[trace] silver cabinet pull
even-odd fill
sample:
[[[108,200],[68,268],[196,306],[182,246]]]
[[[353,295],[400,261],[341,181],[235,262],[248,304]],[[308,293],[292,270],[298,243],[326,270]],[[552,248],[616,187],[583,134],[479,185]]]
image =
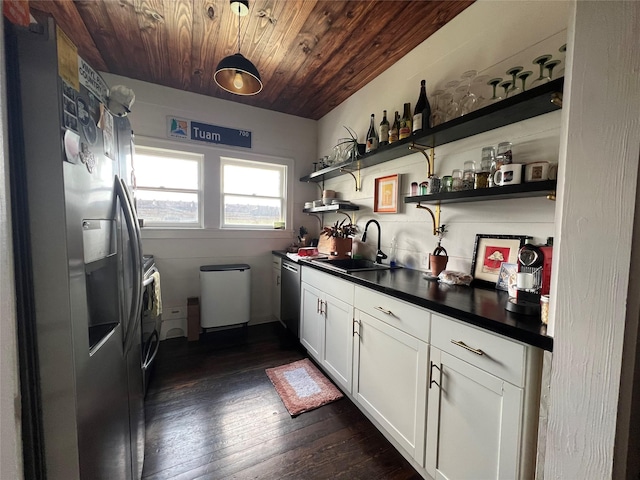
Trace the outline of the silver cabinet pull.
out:
[[[320,313],[320,302],[321,302],[320,298],[317,298],[317,313]]]
[[[389,310],[385,309],[384,308],[379,306],[375,306],[374,308],[388,315],[393,316],[394,316],[393,312]]]
[[[320,300],[320,314],[325,314],[326,312],[325,308],[326,302],[322,300]]]
[[[360,335],[359,331],[360,327],[360,321],[355,319],[352,319],[353,325],[353,329],[352,336],[358,335],[359,337]],[[356,331],[356,323],[358,326],[358,331]]]
[[[462,341],[458,341],[451,339],[451,343],[467,350],[475,354],[480,356],[485,355],[485,354],[486,353],[479,349],[475,349],[467,345]]]

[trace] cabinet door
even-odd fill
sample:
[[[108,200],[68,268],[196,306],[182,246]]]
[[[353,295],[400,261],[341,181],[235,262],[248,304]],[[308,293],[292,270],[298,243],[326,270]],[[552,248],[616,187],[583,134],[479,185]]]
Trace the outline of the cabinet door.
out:
[[[359,403],[420,465],[424,465],[425,420],[426,412],[427,366],[428,361],[427,344],[363,312],[356,310],[356,333],[354,343],[354,377],[353,394]]]
[[[327,294],[323,307],[325,324],[323,358],[322,364],[332,375],[335,381],[347,391],[351,392],[353,339],[353,310],[352,306]]]
[[[478,368],[431,346],[430,378],[428,396],[427,441],[426,470],[434,479],[456,480],[515,479],[519,477],[518,467],[519,463],[521,420],[523,390]]]
[[[281,273],[280,268],[272,268],[272,316],[279,321],[281,320],[280,309],[281,311]]]
[[[321,302],[324,302],[322,292],[316,288],[303,282],[301,285],[301,319],[300,340],[302,344],[307,350],[309,354],[315,358],[318,362],[322,362],[322,349],[324,325],[324,319],[321,315]]]

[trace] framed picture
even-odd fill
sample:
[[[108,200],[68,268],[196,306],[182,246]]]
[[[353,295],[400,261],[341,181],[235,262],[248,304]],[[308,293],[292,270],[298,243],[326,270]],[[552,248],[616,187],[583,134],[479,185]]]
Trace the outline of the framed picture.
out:
[[[399,185],[399,174],[389,175],[390,176],[380,177],[375,179],[374,199],[374,212],[381,213],[398,213]]]
[[[501,265],[499,274],[498,279],[496,285],[496,289],[507,291],[509,290],[509,286],[514,284],[516,281],[516,276],[518,268],[517,263],[511,263],[503,262]]]
[[[532,237],[516,235],[497,235],[477,234],[476,237],[472,261],[471,274],[474,278],[474,284],[489,287],[495,287],[498,281],[502,263],[507,263],[516,264],[518,251],[524,245],[526,240]]]

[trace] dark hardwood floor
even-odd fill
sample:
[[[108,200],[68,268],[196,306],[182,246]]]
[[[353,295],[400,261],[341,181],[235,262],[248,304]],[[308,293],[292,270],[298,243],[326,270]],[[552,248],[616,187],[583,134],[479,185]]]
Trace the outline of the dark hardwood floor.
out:
[[[199,479],[360,479],[419,480],[420,476],[358,409],[351,401],[345,398],[293,418],[289,415],[265,373],[264,369],[304,358],[304,351],[287,341],[279,324],[267,324],[203,335],[199,342],[187,342],[185,338],[170,339],[162,342],[146,402],[146,445],[143,478],[149,480],[172,479],[184,480]]]

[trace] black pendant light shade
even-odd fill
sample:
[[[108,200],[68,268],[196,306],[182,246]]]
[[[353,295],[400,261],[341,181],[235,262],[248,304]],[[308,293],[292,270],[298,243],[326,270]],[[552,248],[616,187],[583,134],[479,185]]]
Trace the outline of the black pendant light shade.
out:
[[[230,2],[232,11],[238,16],[238,53],[226,57],[221,60],[216,69],[214,76],[215,82],[223,89],[231,93],[239,95],[254,95],[258,93],[262,90],[263,86],[258,70],[253,64],[240,53],[240,17],[248,14],[248,0],[231,0]]]
[[[253,64],[240,53],[236,53],[221,60],[216,69],[214,77],[216,83],[225,90],[231,93],[241,95],[254,95],[258,93],[262,90],[263,86],[258,70]]]

